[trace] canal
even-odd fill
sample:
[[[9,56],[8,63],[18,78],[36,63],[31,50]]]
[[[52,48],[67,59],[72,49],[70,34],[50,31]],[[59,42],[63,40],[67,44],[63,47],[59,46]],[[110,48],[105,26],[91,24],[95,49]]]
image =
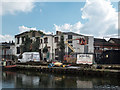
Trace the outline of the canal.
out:
[[[73,75],[59,74],[46,73],[38,72],[21,71],[3,71],[2,74],[2,88],[107,88],[120,89],[120,81],[119,79],[111,78],[94,77],[86,76]]]

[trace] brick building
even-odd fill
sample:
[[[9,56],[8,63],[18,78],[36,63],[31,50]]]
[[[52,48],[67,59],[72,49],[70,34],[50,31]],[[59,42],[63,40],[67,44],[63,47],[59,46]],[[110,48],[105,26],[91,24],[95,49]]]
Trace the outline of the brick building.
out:
[[[94,39],[94,49],[95,57],[98,58],[104,51],[111,50],[120,50],[120,39],[118,38],[110,38],[107,42],[105,39],[95,38]]]

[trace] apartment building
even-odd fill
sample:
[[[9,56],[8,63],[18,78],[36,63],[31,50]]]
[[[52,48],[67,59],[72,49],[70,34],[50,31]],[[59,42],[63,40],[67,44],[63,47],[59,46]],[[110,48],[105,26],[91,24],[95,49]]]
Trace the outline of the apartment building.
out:
[[[112,50],[120,50],[120,39],[118,38],[110,38],[107,42],[105,39],[95,38],[94,39],[94,51],[96,60],[98,58],[99,58],[102,53],[109,50],[109,51]]]
[[[50,60],[57,59],[58,59],[59,55],[59,47],[58,45],[60,41],[61,35],[65,36],[64,37],[64,41],[71,39],[72,39],[72,41],[68,41],[68,44],[72,46],[76,54],[77,53],[94,53],[94,48],[93,43],[94,45],[94,40],[93,36],[86,36],[79,34],[71,32],[64,32],[56,31],[56,34],[55,35],[51,34],[49,34],[41,35],[40,33],[36,32],[33,34],[33,32],[26,32],[19,34],[15,36],[15,53],[18,57],[20,54],[20,46],[25,40],[24,41],[24,36],[27,35],[33,40],[36,38],[34,37],[39,37],[40,39],[40,44],[39,51],[41,54],[43,60],[46,56],[44,55],[47,55],[43,53],[43,50],[45,46],[47,46],[49,54],[49,58]],[[79,38],[84,38],[86,41],[86,45],[81,45],[79,44],[79,40],[74,40],[77,39],[81,39]],[[68,46],[69,45],[65,44],[65,54],[68,54],[66,55],[70,54],[71,50]]]
[[[47,45],[49,53],[50,53],[50,59],[58,59],[59,53],[59,48],[58,43],[59,45],[61,35],[65,36],[64,37],[64,41],[66,41],[72,39],[72,41],[68,41],[69,45],[71,45],[73,48],[76,54],[77,53],[94,53],[94,45],[93,47],[94,40],[93,36],[86,36],[71,32],[63,32],[57,31],[55,35],[50,34],[48,35],[44,35],[44,36],[40,38],[40,47],[41,51],[40,49],[41,53],[42,51],[45,46],[46,45]],[[81,38],[85,38],[87,42],[87,44],[85,45],[81,45],[79,44],[79,40],[75,40],[75,39],[79,39]],[[71,49],[69,48],[67,44],[65,44],[65,54],[67,54],[67,55],[71,53]]]
[[[36,37],[40,37],[39,38],[43,35],[45,34],[40,31],[35,31],[31,30],[26,32],[25,32],[15,35],[15,55],[18,56],[20,55],[21,51],[20,52],[20,47],[23,43],[25,40],[25,36],[28,36],[32,41],[36,40]]]
[[[14,42],[10,43],[12,42],[6,43],[8,42],[3,42],[1,43],[0,44],[0,59],[5,58],[3,59],[8,59],[9,58],[13,55],[15,55],[14,51],[15,53],[15,46]]]

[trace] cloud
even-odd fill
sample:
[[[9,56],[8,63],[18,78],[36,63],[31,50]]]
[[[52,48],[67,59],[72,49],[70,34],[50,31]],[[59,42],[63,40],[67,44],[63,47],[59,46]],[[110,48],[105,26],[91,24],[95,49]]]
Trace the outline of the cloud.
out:
[[[106,0],[87,0],[86,4],[85,5],[82,9],[82,18],[84,19],[88,19],[88,22],[83,26],[85,27],[81,29],[84,29],[80,31],[83,32],[84,32],[84,31],[95,34],[97,36],[102,36],[106,34],[111,34],[116,33],[118,28],[117,29],[118,25],[117,26],[118,22],[118,14],[111,4],[111,2]]]
[[[0,42],[8,42],[13,40],[14,41],[15,41],[13,36],[9,35],[0,35]]]
[[[0,33],[0,42],[8,42],[13,40],[14,42],[15,40],[14,36],[10,35],[1,35]],[[20,33],[32,30],[38,30],[34,27],[35,28],[31,28],[23,26],[19,26],[19,29]],[[51,32],[43,30],[39,30],[45,33],[46,34],[53,34]]]
[[[68,32],[71,31],[69,32],[73,31],[76,31],[78,34],[80,30],[83,26],[84,25],[80,23],[82,22],[77,22],[77,23],[73,25],[69,24],[66,23],[66,24],[59,26],[55,24],[54,25],[56,31],[61,31]]]
[[[111,34],[116,34],[118,31],[118,13],[115,8],[114,9],[110,1],[108,0],[86,0],[86,2],[85,6],[81,9],[82,15],[83,16],[81,16],[83,20],[87,20],[85,24],[82,24],[80,21],[73,25],[67,24],[61,25],[61,26],[54,24],[55,28],[55,30],[66,31],[72,31],[78,33],[91,34],[95,36],[103,36]]]
[[[52,32],[44,30],[39,30],[46,34],[52,34]]]
[[[21,33],[32,30],[37,30],[36,27],[28,28],[30,27],[20,26],[19,25],[19,29],[20,33]]]
[[[37,31],[36,27],[29,27],[31,28],[27,27],[26,28],[23,24],[23,26],[19,26],[19,33],[22,33],[28,31],[33,30]],[[50,31],[42,30],[43,29],[39,30],[46,34],[52,34]]]
[[[34,0],[17,0],[14,2],[11,1],[13,0],[2,0],[4,1],[0,2],[0,15],[9,14],[7,13],[12,14],[16,14],[18,12],[26,12],[24,13],[28,12],[33,11],[31,10],[35,7],[34,2]]]

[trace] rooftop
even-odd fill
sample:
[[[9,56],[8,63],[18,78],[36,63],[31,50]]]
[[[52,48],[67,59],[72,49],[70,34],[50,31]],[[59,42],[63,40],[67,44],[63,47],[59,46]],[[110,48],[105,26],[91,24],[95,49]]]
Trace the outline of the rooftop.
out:
[[[94,37],[94,42],[107,42],[105,39],[95,38]]]
[[[105,39],[95,38],[94,39],[94,45],[98,45],[111,46],[118,45],[116,46],[120,45],[120,39],[116,38],[110,38],[107,42]],[[111,42],[111,40],[112,40],[112,41]]]
[[[111,38],[110,37],[109,42],[112,41],[117,44],[120,44],[120,38]]]
[[[0,42],[0,46],[8,46],[15,45],[15,43],[11,42],[13,43],[9,42],[10,43],[5,42],[2,42],[1,44]]]
[[[83,35],[72,32],[61,32],[65,35],[72,35],[83,36]]]
[[[37,32],[42,35],[43,34],[45,34],[41,31],[33,30],[29,30],[31,31],[28,31],[15,35],[15,37],[18,37],[22,35],[27,34],[33,32]]]

